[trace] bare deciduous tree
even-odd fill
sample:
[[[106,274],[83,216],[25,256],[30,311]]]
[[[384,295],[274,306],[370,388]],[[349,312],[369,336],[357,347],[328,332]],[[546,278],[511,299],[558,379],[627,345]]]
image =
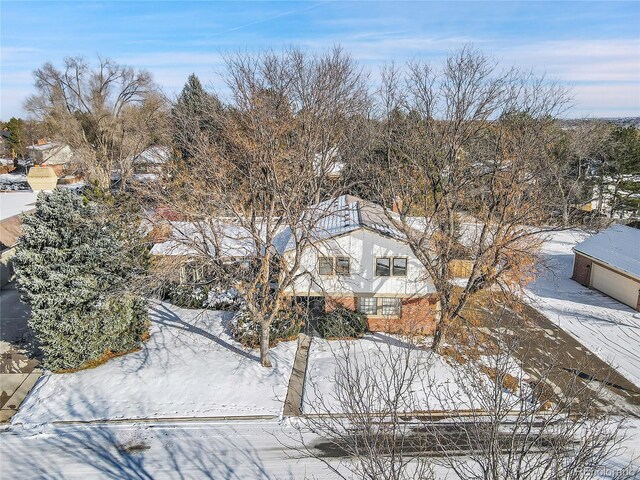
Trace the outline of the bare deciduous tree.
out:
[[[630,479],[639,473],[628,458],[623,443],[625,439],[624,420],[602,400],[611,399],[606,376],[590,382],[580,377],[579,371],[592,371],[589,365],[577,365],[562,384],[555,383],[553,372],[564,367],[557,355],[550,354],[542,363],[530,341],[508,332],[519,326],[499,319],[492,335],[483,339],[484,351],[459,351],[458,360],[448,359],[453,379],[443,380],[441,371],[433,369],[435,355],[416,346],[411,338],[387,338],[387,343],[362,353],[363,345],[335,341],[332,350],[336,370],[330,381],[331,391],[309,379],[305,394],[305,413],[298,425],[303,453],[324,462],[344,478],[344,469],[362,478],[449,478],[495,480],[518,479],[592,479],[607,469],[616,479]],[[526,375],[525,369],[535,371],[535,376]]]
[[[208,119],[215,118],[216,136],[192,132],[184,136],[191,142],[189,166],[179,165],[165,184],[158,185],[157,202],[178,211],[195,233],[174,235],[174,240],[189,248],[190,254],[214,270],[212,275],[239,290],[253,319],[261,325],[260,351],[262,365],[271,366],[268,353],[270,328],[273,321],[294,294],[290,288],[297,276],[309,274],[298,270],[303,250],[312,244],[314,226],[323,216],[322,207],[312,208],[321,198],[330,204],[344,186],[328,177],[337,153],[357,148],[360,137],[353,129],[366,115],[369,103],[364,76],[354,61],[339,49],[314,57],[293,48],[281,54],[235,55],[227,57],[224,78],[231,93],[229,102],[214,112],[204,112]],[[224,246],[242,244],[240,253],[233,254]],[[179,123],[184,126],[203,124],[186,119]],[[243,262],[230,265],[231,257],[243,257]]]
[[[373,157],[362,165],[377,200],[386,206],[390,221],[405,235],[414,253],[424,266],[434,284],[439,304],[433,346],[437,352],[446,341],[448,328],[474,293],[495,287],[515,289],[527,282],[543,237],[537,233],[546,230],[551,213],[540,200],[545,192],[540,175],[544,167],[546,133],[555,116],[566,104],[566,93],[555,85],[516,70],[500,71],[495,62],[470,48],[466,48],[448,58],[440,70],[423,63],[411,63],[404,77],[393,65],[384,72],[380,104],[382,122]],[[457,282],[454,262],[464,260],[467,266],[465,282]],[[399,216],[390,215],[393,208]]]
[[[418,348],[411,337],[399,339],[380,335],[372,341],[373,348],[365,349],[361,343],[349,341],[337,341],[330,347],[336,367],[330,382],[332,390],[328,393],[325,386],[317,384],[312,377],[306,381],[304,418],[297,426],[305,447],[303,452],[320,460],[344,479],[344,469],[359,478],[396,480],[414,478],[418,479],[433,478],[432,459],[424,453],[430,452],[429,437],[416,431],[417,424],[409,419],[421,408],[420,392],[415,387],[422,387],[428,379],[430,354]],[[322,440],[313,444],[305,443],[305,432],[311,432]],[[326,462],[325,457],[329,452],[344,459],[339,462]]]
[[[458,431],[455,443],[447,426],[434,424],[425,427],[439,447],[441,454],[435,462],[454,472],[459,479],[507,480],[584,479],[599,478],[601,472],[615,461],[616,474],[612,478],[633,478],[639,471],[630,462],[618,459],[625,451],[624,419],[607,401],[611,399],[606,372],[601,372],[597,380],[584,380],[579,372],[593,371],[593,365],[577,361],[560,385],[553,371],[569,368],[561,361],[560,352],[548,352],[548,357],[542,362],[531,337],[512,333],[521,326],[506,317],[497,320],[491,337],[485,337],[486,349],[483,355],[468,357],[455,365],[455,383],[466,399],[464,403],[456,402],[455,397],[448,389],[433,389],[437,380],[431,376],[426,387],[453,418],[460,418],[449,427]],[[535,372],[535,376],[527,375],[526,371]]]
[[[104,188],[110,187],[112,173],[119,175],[124,185],[132,174],[134,158],[151,145],[165,142],[166,103],[160,94],[149,73],[118,64],[111,60],[100,58],[95,68],[83,58],[66,58],[62,69],[58,69],[51,62],[34,71],[36,94],[28,98],[25,104],[27,111],[44,122],[50,135],[55,139],[69,144],[74,149],[74,158],[88,178]]]

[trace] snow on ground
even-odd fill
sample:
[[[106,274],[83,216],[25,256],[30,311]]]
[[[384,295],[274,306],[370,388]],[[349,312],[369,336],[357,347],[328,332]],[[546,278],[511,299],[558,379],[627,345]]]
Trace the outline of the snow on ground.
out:
[[[378,333],[367,335],[360,340],[326,340],[314,337],[311,344],[303,400],[303,413],[345,412],[344,404],[338,400],[340,393],[346,391],[335,381],[341,377],[341,366],[346,365],[345,358],[349,358],[351,368],[364,372],[361,376],[363,387],[369,378],[376,386],[366,391],[374,391],[383,399],[386,395],[386,391],[381,390],[392,384],[392,372],[395,366],[400,372],[405,358],[413,370],[420,373],[412,379],[410,390],[414,396],[402,411],[437,410],[449,409],[462,410],[469,408],[469,399],[459,386],[460,376],[456,377],[455,368],[427,347],[412,348],[407,357],[408,345],[401,337]]]
[[[140,351],[116,358],[97,368],[66,374],[45,373],[27,397],[13,420],[13,424],[38,425],[55,421],[76,420],[202,417],[256,415],[279,416],[282,410],[297,344],[296,342],[282,342],[271,350],[272,369],[261,367],[257,352],[245,349],[225,332],[230,313],[181,309],[166,303],[160,303],[151,307],[151,337]]]
[[[235,480],[254,479],[328,479],[341,478],[318,459],[310,458],[299,451],[303,446],[297,430],[288,422],[264,421],[232,421],[234,422],[130,423],[125,424],[56,426],[45,433],[34,435],[24,430],[0,432],[0,477],[25,480],[46,479],[198,479],[202,478]],[[637,466],[638,445],[630,438],[626,445],[628,449],[609,461],[596,478],[610,479],[636,457]],[[352,477],[345,467],[346,459],[323,457],[346,478]],[[456,475],[437,465],[433,476],[438,479],[455,479]],[[310,433],[304,433],[304,443],[312,448],[322,439]],[[634,418],[629,424],[627,433],[637,435],[640,431],[640,420]]]
[[[601,293],[583,286],[571,279],[573,264],[573,246],[589,236],[583,232],[574,230],[554,233],[544,246],[545,268],[541,269],[540,276],[527,287],[527,297],[533,307],[540,311],[561,328],[570,334],[602,359],[610,363],[624,376],[640,388],[640,313]]]

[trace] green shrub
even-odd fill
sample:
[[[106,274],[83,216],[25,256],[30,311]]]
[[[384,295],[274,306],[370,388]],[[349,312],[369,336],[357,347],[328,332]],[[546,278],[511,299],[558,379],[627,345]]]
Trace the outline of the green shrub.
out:
[[[202,308],[208,297],[209,291],[209,286],[182,284],[173,283],[170,286],[167,293],[167,297],[171,303],[179,307],[186,308],[197,309]]]
[[[271,323],[270,334],[270,346],[275,346],[278,342],[294,339],[300,332],[304,324],[305,318],[302,308],[297,307],[290,308],[281,310]],[[246,306],[243,304],[230,322],[230,328],[233,338],[239,342],[244,346],[251,348],[255,348],[259,347],[260,341],[260,323],[254,320]]]
[[[43,363],[46,368],[55,370],[80,368],[109,354],[117,354],[138,348],[147,329],[148,317],[146,300],[132,292],[131,286],[137,275],[142,273],[148,263],[148,253],[144,248],[140,233],[126,224],[110,210],[107,204],[74,194],[66,190],[55,190],[50,193],[39,193],[34,213],[23,216],[23,233],[13,259],[22,300],[31,306],[32,315],[29,322],[44,356]]]
[[[320,335],[324,338],[361,338],[364,334],[366,330],[366,315],[343,307],[339,307],[325,314],[318,321],[318,328]]]

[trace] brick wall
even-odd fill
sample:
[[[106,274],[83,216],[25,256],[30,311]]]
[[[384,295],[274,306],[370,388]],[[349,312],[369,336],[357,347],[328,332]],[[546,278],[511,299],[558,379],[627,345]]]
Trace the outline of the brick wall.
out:
[[[437,308],[437,298],[434,296],[427,296],[418,298],[402,299],[401,315],[399,318],[369,317],[367,321],[368,325],[370,331],[377,331],[391,333],[410,333],[428,335],[433,334],[435,327],[435,319]]]
[[[326,297],[325,302],[325,311],[330,312],[337,308],[341,306],[351,310],[357,311],[357,297]]]
[[[574,262],[573,273],[572,278],[579,283],[585,286],[589,286],[590,279],[591,265],[592,261],[577,252],[575,253]]]

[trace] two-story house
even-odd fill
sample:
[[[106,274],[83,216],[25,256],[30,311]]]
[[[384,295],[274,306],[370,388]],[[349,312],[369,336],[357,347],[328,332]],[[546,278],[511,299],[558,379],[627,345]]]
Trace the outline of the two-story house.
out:
[[[429,333],[433,330],[437,304],[434,287],[423,266],[417,259],[401,233],[391,224],[382,206],[348,195],[344,195],[336,199],[319,204],[313,211],[319,218],[311,228],[312,243],[303,250],[298,275],[290,288],[291,294],[297,297],[313,297],[327,312],[340,305],[364,313],[367,317],[370,330],[395,332],[408,330]]]
[[[307,218],[302,220],[296,239],[304,238],[304,247],[298,258],[299,264],[286,291],[298,301],[305,299],[327,312],[341,306],[366,314],[370,331],[432,333],[438,306],[434,287],[422,264],[416,258],[402,233],[395,228],[380,205],[348,195],[311,206]],[[174,222],[174,231],[169,240],[156,244],[151,251],[153,256],[181,256],[184,269],[192,270],[189,258],[191,252],[195,255],[193,240],[202,235],[201,229],[185,226],[184,222]],[[249,234],[232,225],[222,225],[205,237],[216,237],[220,245],[217,250],[237,262],[243,255],[252,256],[253,249]],[[294,236],[286,227],[276,238],[273,246],[292,266],[295,261]],[[198,250],[211,247],[203,244]]]

